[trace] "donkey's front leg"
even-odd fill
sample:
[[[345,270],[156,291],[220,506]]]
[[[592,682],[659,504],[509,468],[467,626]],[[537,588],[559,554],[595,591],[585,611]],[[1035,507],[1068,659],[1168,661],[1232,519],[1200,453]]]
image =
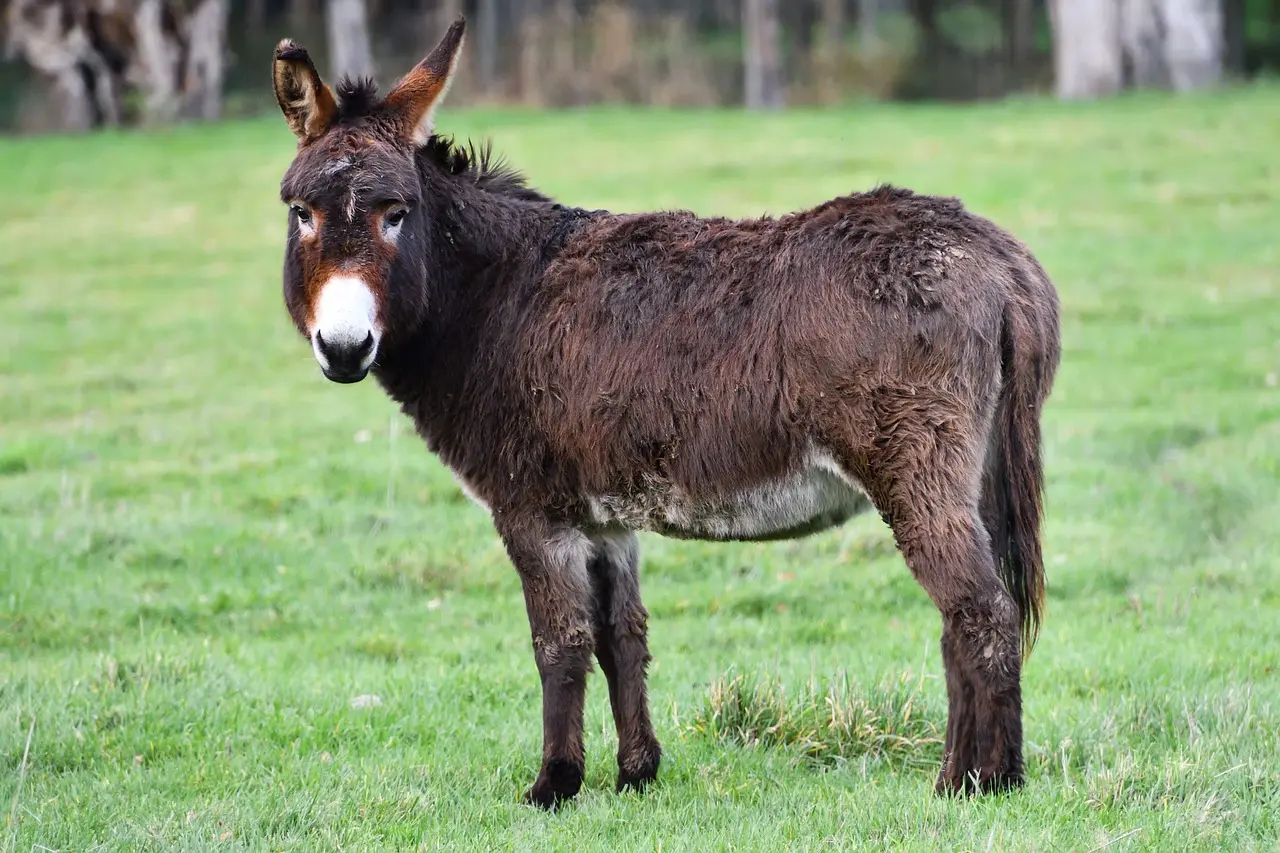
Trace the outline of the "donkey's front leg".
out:
[[[526,801],[550,809],[578,794],[584,773],[583,716],[586,682],[594,649],[591,582],[586,568],[592,545],[580,531],[553,525],[542,519],[505,519],[500,530],[510,556],[522,580],[536,663],[542,682],[544,739],[542,765],[537,779],[525,796]]]

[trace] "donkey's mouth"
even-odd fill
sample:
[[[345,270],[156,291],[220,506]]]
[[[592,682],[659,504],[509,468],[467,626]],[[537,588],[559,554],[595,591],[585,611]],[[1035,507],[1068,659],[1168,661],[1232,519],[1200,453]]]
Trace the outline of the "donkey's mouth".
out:
[[[325,377],[333,382],[341,384],[353,384],[361,381],[368,375],[368,368],[364,368],[353,371],[345,371],[333,370],[322,368],[322,372]]]

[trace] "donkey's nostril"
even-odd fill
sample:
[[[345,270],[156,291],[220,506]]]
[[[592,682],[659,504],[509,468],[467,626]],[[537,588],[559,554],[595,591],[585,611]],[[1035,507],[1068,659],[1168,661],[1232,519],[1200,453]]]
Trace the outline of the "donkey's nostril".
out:
[[[329,361],[333,360],[337,354],[332,349],[325,341],[320,331],[317,330],[315,334],[315,341],[317,349],[324,358]]]
[[[375,342],[371,332],[367,334],[365,339],[359,347],[357,351],[360,356],[362,357],[368,354],[372,349]]]

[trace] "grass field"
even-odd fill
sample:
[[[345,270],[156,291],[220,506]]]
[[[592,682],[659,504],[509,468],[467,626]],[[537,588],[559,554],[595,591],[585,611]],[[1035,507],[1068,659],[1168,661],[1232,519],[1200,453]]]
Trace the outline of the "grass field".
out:
[[[573,204],[631,210],[677,206],[718,214],[780,213],[885,180],[959,197],[1028,241],[1063,294],[1065,357],[1046,417],[1048,621],[1024,678],[1029,787],[1015,795],[949,803],[930,794],[945,706],[938,648],[939,618],[874,517],[796,544],[709,545],[645,538],[644,590],[652,618],[652,703],[665,754],[660,785],[643,796],[613,794],[613,728],[599,675],[588,698],[588,781],[578,802],[553,816],[517,804],[540,754],[538,688],[519,585],[483,512],[467,501],[373,383],[330,385],[286,319],[279,291],[285,214],[275,195],[293,140],[280,119],[151,133],[0,141],[0,801],[3,850],[607,849],[1280,850],[1280,99],[1280,88],[1257,88],[1206,98],[1132,97],[1090,107],[1027,101],[976,107],[877,107],[775,116],[601,110],[556,114],[445,111],[443,131],[489,137],[542,188]]]

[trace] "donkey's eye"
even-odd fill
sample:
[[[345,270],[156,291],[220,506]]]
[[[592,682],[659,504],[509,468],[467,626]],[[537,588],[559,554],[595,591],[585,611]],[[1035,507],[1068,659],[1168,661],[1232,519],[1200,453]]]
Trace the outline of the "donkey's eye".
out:
[[[301,225],[308,226],[311,224],[312,217],[310,212],[306,208],[296,204],[289,207]]]
[[[382,217],[382,237],[389,241],[394,241],[398,238],[401,228],[408,213],[408,207],[398,204],[387,208]]]

